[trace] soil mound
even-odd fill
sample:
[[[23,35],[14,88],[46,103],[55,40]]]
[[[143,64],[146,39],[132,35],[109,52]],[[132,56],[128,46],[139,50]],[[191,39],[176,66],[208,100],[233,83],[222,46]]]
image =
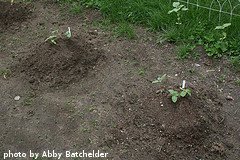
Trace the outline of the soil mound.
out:
[[[29,8],[29,5],[24,5],[19,3],[15,3],[11,5],[11,3],[9,2],[1,2],[0,0],[0,29],[6,29],[11,26],[15,23],[20,23],[27,20],[28,19],[31,12]]]
[[[212,138],[212,135],[220,136],[221,134],[223,119],[219,110],[221,104],[218,102],[219,98],[212,93],[207,91],[194,92],[191,97],[186,97],[181,99],[175,104],[172,102],[166,89],[163,93],[156,93],[156,90],[152,90],[141,94],[142,95],[130,94],[127,98],[126,103],[121,106],[124,106],[122,114],[119,114],[118,126],[112,131],[113,139],[109,139],[105,141],[109,146],[119,147],[120,150],[127,147],[135,149],[134,153],[138,156],[143,156],[157,157],[161,159],[169,159],[174,158],[178,159],[197,156],[200,155],[210,156],[212,153],[212,145],[221,142],[221,140]],[[216,152],[222,152],[216,155],[223,156],[223,151],[216,150]],[[212,97],[208,96],[208,92],[212,94]],[[203,159],[208,157],[199,157]]]
[[[24,72],[29,78],[29,82],[35,85],[44,85],[50,87],[59,87],[68,85],[79,80],[87,75],[89,71],[94,69],[99,63],[104,61],[105,57],[102,51],[98,50],[92,45],[88,43],[81,39],[75,39],[71,40],[67,39],[58,39],[56,45],[46,42],[42,44],[32,51],[35,53],[31,55],[25,59],[21,60],[20,66],[21,72]]]

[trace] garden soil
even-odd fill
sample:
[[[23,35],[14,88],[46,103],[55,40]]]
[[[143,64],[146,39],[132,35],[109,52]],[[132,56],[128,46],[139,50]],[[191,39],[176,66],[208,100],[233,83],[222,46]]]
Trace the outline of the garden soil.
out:
[[[199,59],[178,60],[174,45],[169,43],[157,44],[155,35],[140,27],[135,27],[138,37],[132,40],[116,37],[110,28],[115,26],[111,25],[108,30],[101,27],[102,16],[97,10],[84,9],[81,14],[70,14],[65,6],[61,6],[51,1],[34,1],[29,4],[15,2],[12,6],[9,2],[0,2],[0,85],[0,153],[2,157],[7,151],[28,153],[30,150],[41,153],[48,150],[64,153],[68,151],[75,152],[98,150],[108,153],[107,159],[120,160],[194,160],[198,159],[211,160],[237,160],[240,156],[240,86],[236,82],[240,78],[240,74],[232,68],[226,59],[217,60],[206,57],[204,51],[199,50]],[[173,89],[180,92],[180,87],[184,79],[187,83],[187,87],[191,89],[191,96],[181,97],[173,104],[168,90]],[[55,29],[60,31],[55,45],[46,40]],[[152,83],[157,77],[166,75],[162,82]],[[63,34],[71,27],[72,35],[70,39]],[[63,160],[72,158],[61,157]]]

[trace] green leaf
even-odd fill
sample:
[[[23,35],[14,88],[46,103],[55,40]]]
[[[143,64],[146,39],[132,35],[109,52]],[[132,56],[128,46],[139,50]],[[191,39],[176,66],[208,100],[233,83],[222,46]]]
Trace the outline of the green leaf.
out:
[[[176,103],[178,98],[177,96],[172,96],[172,102]]]
[[[159,83],[159,81],[157,80],[152,81],[153,84]]]
[[[173,7],[177,8],[180,4],[180,2],[173,2]]]
[[[178,96],[178,92],[174,90],[168,90],[172,96]]]
[[[51,42],[56,45],[57,44],[55,40],[53,39],[51,39]]]
[[[71,32],[70,27],[68,27],[68,31],[66,32],[65,33],[66,37],[70,39],[72,37],[72,33]]]
[[[156,79],[158,80],[154,80],[152,83],[154,84],[157,83],[160,83],[166,79],[166,74],[162,75],[164,76],[160,76]]]
[[[177,12],[181,9],[179,8],[175,8],[171,10],[167,13],[170,14],[173,12]]]
[[[225,27],[225,28],[230,26],[232,24],[230,23],[226,23],[222,25]]]
[[[190,89],[186,89],[186,93],[190,96],[191,96],[191,90]]]
[[[221,26],[216,26],[216,28],[214,29],[218,30],[222,30],[230,26],[232,24],[230,23],[226,23]]]
[[[185,90],[181,92],[180,95],[181,97],[185,97],[187,93]]]
[[[187,11],[189,9],[184,6],[182,9],[182,11]]]

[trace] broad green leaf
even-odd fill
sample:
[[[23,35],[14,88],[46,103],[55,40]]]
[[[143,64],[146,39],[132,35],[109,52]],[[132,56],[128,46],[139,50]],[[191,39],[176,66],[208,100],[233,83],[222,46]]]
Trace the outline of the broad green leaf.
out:
[[[179,6],[180,4],[180,2],[173,2],[173,7],[175,7],[175,8]]]
[[[172,96],[172,102],[176,103],[178,98],[177,96]]]
[[[180,94],[181,97],[185,97],[187,93],[186,91],[182,91]]]
[[[178,96],[178,92],[174,90],[168,90],[172,96]]]
[[[186,89],[186,93],[190,96],[191,96],[191,90],[190,89]]]

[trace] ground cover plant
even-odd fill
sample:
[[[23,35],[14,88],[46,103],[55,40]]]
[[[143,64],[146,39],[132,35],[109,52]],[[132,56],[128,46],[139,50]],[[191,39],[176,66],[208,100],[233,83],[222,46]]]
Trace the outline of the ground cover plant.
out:
[[[216,58],[224,56],[230,57],[235,67],[239,66],[240,48],[240,17],[236,16],[230,17],[230,15],[222,14],[220,18],[219,12],[213,12],[209,13],[209,10],[195,7],[190,5],[187,7],[185,3],[161,0],[154,0],[150,1],[146,0],[136,0],[138,1],[129,0],[125,1],[123,0],[59,0],[62,2],[66,2],[75,3],[76,1],[85,6],[98,8],[107,18],[116,23],[125,23],[127,22],[144,26],[155,32],[161,32],[159,37],[161,42],[165,40],[186,46],[179,53],[181,58],[186,58],[194,54],[194,48],[199,45],[203,46],[208,56]],[[210,0],[205,0],[200,3],[209,5],[214,1]],[[232,7],[231,4],[225,4],[223,9],[228,10]],[[214,2],[212,6],[213,9],[217,8],[217,2]],[[227,24],[232,24],[222,28],[216,26],[223,26]],[[236,9],[236,10],[239,15],[238,8]],[[225,1],[219,1],[222,3]],[[208,15],[211,14],[211,17]]]

